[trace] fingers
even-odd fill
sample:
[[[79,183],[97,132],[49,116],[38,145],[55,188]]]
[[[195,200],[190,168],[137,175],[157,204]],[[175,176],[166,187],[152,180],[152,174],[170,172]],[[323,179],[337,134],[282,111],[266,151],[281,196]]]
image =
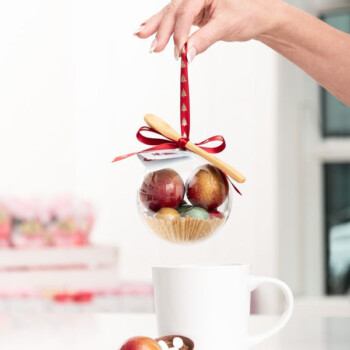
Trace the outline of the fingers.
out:
[[[156,36],[151,45],[150,52],[161,52],[166,46],[172,34],[174,34],[175,52],[175,58],[178,59],[181,51],[185,43],[189,40],[188,37],[193,23],[195,19],[201,12],[205,4],[205,0],[188,0],[178,1],[174,0],[161,11],[142,24],[140,28],[134,33],[140,38],[147,38],[156,32]],[[193,60],[196,54],[203,52],[211,45],[218,40],[217,35],[218,31],[212,21],[206,25],[192,35],[190,38],[193,43],[188,46],[189,61]]]
[[[163,9],[145,22],[141,24],[141,25],[134,33],[134,35],[138,36],[140,38],[144,39],[149,37],[156,32],[164,15],[165,9]]]
[[[184,0],[176,12],[176,16],[174,32],[175,56],[179,54],[187,40],[190,30],[195,18],[201,11],[204,5],[204,0]]]
[[[177,3],[174,1],[167,5],[164,9],[157,14],[152,17],[144,23],[141,26],[134,34],[141,38],[147,38],[153,34],[157,33],[155,38],[152,43],[150,48],[150,52],[159,52],[163,50],[167,44],[170,38],[174,31],[175,21],[175,16],[177,7]]]
[[[219,22],[212,20],[205,25],[190,36],[187,42],[187,56],[188,62],[192,62],[196,55],[201,53],[208,49],[208,48],[221,38],[221,27]]]
[[[157,31],[156,37],[154,41],[154,52],[161,52],[166,46],[170,38],[174,31],[175,23],[175,12],[176,11],[172,10],[167,12],[161,21]]]

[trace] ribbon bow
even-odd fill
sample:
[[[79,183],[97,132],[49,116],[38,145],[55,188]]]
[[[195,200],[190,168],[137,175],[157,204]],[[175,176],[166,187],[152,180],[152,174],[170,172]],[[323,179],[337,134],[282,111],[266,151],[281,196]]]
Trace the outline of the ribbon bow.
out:
[[[136,135],[137,139],[141,142],[147,145],[152,145],[153,147],[148,148],[141,151],[131,153],[121,156],[116,157],[113,161],[114,162],[127,158],[140,153],[151,151],[182,148],[180,149],[187,149],[186,145],[189,140],[190,139],[182,137],[177,141],[166,137],[152,128],[147,126],[142,126],[138,131]],[[204,150],[210,153],[217,153],[221,152],[225,149],[226,145],[224,138],[219,135],[217,135],[195,144]],[[165,138],[160,138],[148,137],[142,134],[144,132],[150,132],[159,135],[163,136]],[[221,142],[219,146],[212,147],[203,147],[202,145],[217,141]]]
[[[189,140],[190,130],[190,103],[189,94],[188,71],[187,48],[186,43],[181,54],[180,100],[180,115],[181,133],[182,137],[178,140],[174,140],[166,137],[152,128],[147,126],[142,126],[138,131],[136,135],[137,139],[144,144],[154,146],[140,151],[116,157],[113,162],[119,161],[137,154],[150,151],[177,149],[177,148],[186,149],[186,145]],[[214,154],[222,152],[225,149],[226,145],[225,139],[220,134],[209,138],[201,142],[195,144],[207,152]],[[145,132],[153,133],[164,137],[162,138],[149,137],[142,134]],[[216,146],[208,147],[202,146],[211,142],[219,142],[220,144]],[[241,194],[239,190],[235,186],[230,179],[226,176],[238,193]]]

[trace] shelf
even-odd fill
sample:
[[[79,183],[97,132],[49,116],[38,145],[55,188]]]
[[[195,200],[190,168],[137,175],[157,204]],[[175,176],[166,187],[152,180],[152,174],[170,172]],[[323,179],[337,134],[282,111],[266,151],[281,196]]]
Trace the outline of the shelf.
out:
[[[8,249],[0,250],[0,270],[12,268],[35,268],[46,267],[44,268],[55,267],[84,266],[94,268],[115,265],[117,261],[118,253],[118,248],[111,246],[88,246],[84,247],[64,248],[28,249]]]
[[[93,290],[114,288],[120,283],[116,269],[106,268],[108,269],[88,270],[61,270],[39,271],[34,270],[30,271],[0,272],[0,293],[10,294],[13,293],[23,292],[23,295],[39,292],[47,292],[61,290]]]
[[[77,290],[85,289],[92,290],[108,288],[113,288],[120,282],[118,276],[118,248],[111,246],[87,246],[89,247],[67,248],[55,248],[23,250],[14,249],[0,250],[0,293],[5,294],[21,291],[25,294],[35,292],[46,292],[52,290]]]

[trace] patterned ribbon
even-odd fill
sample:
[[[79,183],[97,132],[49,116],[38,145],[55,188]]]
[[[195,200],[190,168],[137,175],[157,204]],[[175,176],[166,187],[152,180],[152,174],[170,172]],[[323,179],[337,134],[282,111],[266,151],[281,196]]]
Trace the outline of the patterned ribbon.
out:
[[[180,89],[180,107],[181,129],[181,134],[184,139],[188,140],[190,133],[190,107],[189,90],[188,73],[187,50],[187,45],[186,43],[182,51],[181,60],[181,66]]]
[[[137,139],[144,144],[154,146],[140,151],[116,157],[113,161],[114,162],[130,157],[143,152],[176,149],[178,148],[183,149],[187,149],[186,145],[189,140],[190,132],[190,105],[188,76],[187,43],[185,45],[181,55],[181,65],[180,88],[180,111],[181,137],[179,140],[174,140],[166,137],[152,128],[147,126],[142,126],[138,131],[136,135]],[[225,149],[226,145],[224,138],[220,135],[217,135],[195,144],[209,153],[220,153]],[[143,135],[147,132],[162,136],[164,138],[156,138]],[[210,147],[202,146],[212,142],[219,142],[219,145]],[[236,191],[241,194],[226,174],[225,174],[228,179]]]

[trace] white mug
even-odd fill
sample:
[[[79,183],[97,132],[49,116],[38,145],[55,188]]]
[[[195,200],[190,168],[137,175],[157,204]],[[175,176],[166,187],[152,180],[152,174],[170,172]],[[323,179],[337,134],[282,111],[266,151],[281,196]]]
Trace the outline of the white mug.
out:
[[[283,282],[274,278],[250,276],[250,265],[240,265],[198,266],[173,266],[153,267],[154,294],[159,336],[179,334],[191,338],[195,344],[195,349],[200,350],[226,349],[231,350],[245,350],[268,338],[283,328],[291,317],[293,306],[293,296],[289,287]],[[250,312],[250,293],[263,283],[270,283],[279,287],[284,293],[286,300],[286,308],[280,320],[271,328],[258,335],[248,335],[248,320]]]

